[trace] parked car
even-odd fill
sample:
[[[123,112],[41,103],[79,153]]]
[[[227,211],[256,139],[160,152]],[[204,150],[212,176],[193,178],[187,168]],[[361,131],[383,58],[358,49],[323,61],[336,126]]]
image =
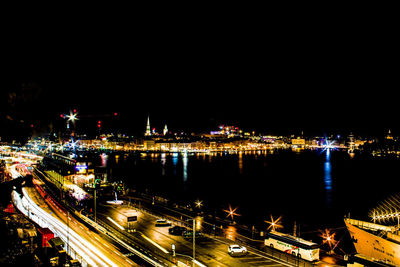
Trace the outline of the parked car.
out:
[[[170,228],[169,229],[169,234],[176,235],[181,235],[185,232],[184,231],[188,230],[184,227],[178,226],[174,226]]]
[[[229,245],[228,249],[228,253],[232,256],[238,256],[247,254],[247,250],[246,247],[235,244],[233,245]]]
[[[159,219],[158,221],[157,219],[155,226],[160,227],[171,226],[171,222],[168,221],[164,219]]]

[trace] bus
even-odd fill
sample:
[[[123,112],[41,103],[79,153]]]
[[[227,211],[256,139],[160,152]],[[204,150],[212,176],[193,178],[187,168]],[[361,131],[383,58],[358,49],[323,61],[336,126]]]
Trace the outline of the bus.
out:
[[[319,245],[310,241],[305,240],[298,237],[293,236],[275,231],[272,231],[266,234],[266,238],[264,244],[269,247],[275,249],[288,253],[308,261],[319,261]]]

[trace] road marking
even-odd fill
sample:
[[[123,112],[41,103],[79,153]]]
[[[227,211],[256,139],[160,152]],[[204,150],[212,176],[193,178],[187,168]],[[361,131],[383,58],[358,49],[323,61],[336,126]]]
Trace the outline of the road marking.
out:
[[[257,266],[265,266],[272,267],[283,266],[285,265],[279,264],[274,264],[276,263],[269,264],[265,263],[267,264],[259,265]]]
[[[253,259],[259,257],[256,255],[249,254],[244,257],[240,257],[240,259]]]
[[[143,234],[141,234],[141,236],[155,246],[161,250],[165,253],[167,254],[170,252],[164,248],[149,238]]]
[[[207,266],[201,263],[195,259],[194,258],[193,262],[201,267],[205,267]]]
[[[107,217],[107,219],[117,226],[119,228],[122,230],[125,230],[125,228],[120,225],[115,221],[111,218],[109,217]]]
[[[253,263],[260,262],[264,262],[267,260],[263,258],[255,258],[253,259],[243,259],[245,260],[240,259],[240,261],[248,263],[250,263],[255,262]],[[267,262],[269,262],[268,260]]]

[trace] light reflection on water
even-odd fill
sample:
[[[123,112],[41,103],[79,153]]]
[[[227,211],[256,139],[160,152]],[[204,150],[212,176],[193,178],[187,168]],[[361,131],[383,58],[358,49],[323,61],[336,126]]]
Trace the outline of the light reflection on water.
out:
[[[328,148],[326,151],[326,160],[324,164],[324,179],[326,194],[326,198],[327,206],[330,207],[332,199],[331,200],[332,186],[331,168],[330,155],[330,151]]]
[[[242,174],[243,174],[243,154],[241,150],[239,153],[238,161],[239,167],[239,173]]]
[[[108,155],[104,153],[103,152],[100,156],[101,160],[101,166],[103,167],[107,167]]]
[[[187,180],[188,175],[187,173],[188,159],[188,155],[189,154],[185,153],[184,152],[182,160],[183,166],[183,179],[185,183]]]
[[[172,162],[174,167],[173,172],[174,175],[176,175],[176,169],[178,161],[178,153],[173,153],[172,156]]]
[[[183,153],[159,153],[158,157],[153,157],[159,162],[152,162],[150,153],[133,154],[124,161],[121,156],[117,164],[112,157],[108,162],[108,168],[113,168],[114,177],[122,180],[130,187],[144,192],[148,189],[167,198],[184,202],[192,202],[197,198],[204,200],[203,210],[210,210],[216,216],[226,216],[221,209],[229,203],[233,203],[246,212],[239,220],[263,224],[263,216],[271,214],[282,214],[286,219],[287,224],[291,224],[291,220],[308,222],[329,223],[337,222],[342,223],[342,216],[349,211],[368,210],[367,205],[362,206],[358,200],[368,194],[377,199],[388,190],[387,185],[378,186],[374,183],[365,183],[363,190],[359,190],[360,177],[365,177],[371,180],[384,173],[383,177],[388,177],[399,169],[398,162],[366,159],[362,155],[354,160],[348,161],[349,155],[343,151],[317,149],[313,151],[305,150],[300,154],[287,150],[270,150],[262,152],[237,151],[237,153],[227,154],[214,152],[197,154],[188,152],[186,157]],[[97,159],[96,165],[106,164],[104,155]],[[373,195],[379,191],[381,195]],[[257,160],[253,154],[257,154]],[[389,179],[385,181],[394,182]]]
[[[165,176],[165,172],[166,158],[166,153],[162,153],[161,156],[161,162],[162,168],[161,173],[162,171],[162,176]]]

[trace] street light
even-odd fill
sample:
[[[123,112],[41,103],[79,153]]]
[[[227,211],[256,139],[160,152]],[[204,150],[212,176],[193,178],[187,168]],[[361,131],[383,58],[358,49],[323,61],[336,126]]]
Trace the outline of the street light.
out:
[[[233,209],[232,210],[231,205],[229,205],[229,210],[223,210],[228,213],[226,217],[231,217],[233,222],[234,220],[234,216],[240,216],[240,214],[236,213],[236,210],[239,208],[237,207]]]
[[[192,220],[193,222],[193,231],[192,229],[193,237],[193,259],[192,263],[193,267],[195,266],[195,237],[196,223],[196,219],[194,218],[192,219],[187,219],[187,221],[188,221]]]
[[[71,110],[69,115],[62,116],[62,118],[66,118],[67,119],[66,124],[67,129],[71,128],[69,126],[69,122],[72,122],[75,127],[75,121],[78,120],[77,115],[77,113],[75,109],[72,113]]]
[[[323,239],[323,244],[328,243],[328,244],[330,248],[329,254],[330,252],[331,254],[336,246],[332,248],[332,245],[334,245],[338,242],[334,239],[334,237],[336,233],[330,233],[329,229],[325,229],[325,231],[320,235]]]
[[[283,228],[283,226],[279,223],[281,219],[281,217],[280,217],[277,219],[275,221],[271,214],[271,221],[264,221],[269,224],[271,225],[266,229],[268,230],[272,228],[272,229],[274,232],[276,228]]]
[[[203,206],[202,202],[204,201],[196,200],[195,203],[196,207],[201,208],[202,204]]]

